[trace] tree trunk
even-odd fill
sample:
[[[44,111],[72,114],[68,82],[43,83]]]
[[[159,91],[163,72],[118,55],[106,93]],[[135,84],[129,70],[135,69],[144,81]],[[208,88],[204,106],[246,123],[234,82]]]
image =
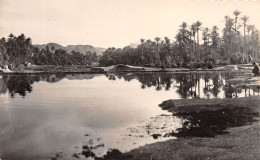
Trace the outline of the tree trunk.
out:
[[[193,36],[194,38],[194,55],[195,59],[197,59],[196,50],[196,44],[195,35]]]
[[[159,50],[159,46],[157,41],[157,57],[158,65],[160,65],[160,61]]]
[[[189,39],[190,37],[189,48],[189,61],[191,58],[191,34],[190,36]]]
[[[142,65],[144,65],[143,60],[144,60],[143,51],[143,43],[142,46]]]
[[[204,55],[206,55],[206,43],[204,39]]]
[[[199,39],[199,30],[197,30],[197,46],[198,44],[197,51],[198,49],[197,54],[198,54],[197,58],[200,59],[200,53],[198,52],[200,52]]]
[[[244,41],[243,54],[246,60],[247,63],[246,49],[246,25],[244,22]]]

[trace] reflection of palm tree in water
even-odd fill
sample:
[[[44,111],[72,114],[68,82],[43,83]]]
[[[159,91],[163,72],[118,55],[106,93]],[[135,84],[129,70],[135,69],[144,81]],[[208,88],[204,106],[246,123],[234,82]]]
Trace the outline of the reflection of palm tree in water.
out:
[[[182,98],[186,98],[190,96],[189,93],[190,88],[193,86],[192,79],[191,81],[191,76],[187,74],[177,74],[175,78],[176,78],[176,82],[180,83],[179,84],[177,91],[177,93],[181,95]]]
[[[165,90],[167,90],[167,91],[171,88],[172,80],[170,79],[173,79],[169,76],[167,76],[165,80],[166,81]]]
[[[219,90],[222,85],[220,80],[219,79],[219,75],[217,74],[215,75],[214,75],[212,79],[213,83],[213,89],[212,87],[211,92],[215,97],[216,98],[217,97],[220,91],[221,90]]]
[[[190,81],[191,85],[190,89],[189,94],[192,98],[196,98],[197,97],[196,88],[197,83],[196,79],[197,81],[196,76],[195,74],[190,74]],[[193,88],[194,86],[195,90],[193,92]]]
[[[11,97],[15,97],[13,96],[17,93],[22,96],[24,97],[26,94],[26,92],[29,92],[29,94],[32,90],[32,86],[30,85],[32,85],[34,81],[32,80],[30,80],[26,77],[28,76],[15,76],[11,77],[7,77],[5,80],[5,82],[9,91],[9,92],[11,95]]]
[[[209,80],[211,76],[210,74],[205,74],[204,77],[204,86],[203,91],[204,95],[206,95],[208,99],[209,97],[209,92],[211,89],[210,90],[210,85]]]
[[[141,87],[143,89],[147,87],[149,87],[148,88],[153,86],[157,88],[154,88],[159,91],[164,87],[165,87],[165,90],[169,90],[171,86],[172,82],[173,75],[171,74],[162,74],[155,73],[151,74],[141,74],[125,75],[124,79],[136,79],[142,84]],[[130,75],[133,78],[129,78]]]
[[[200,98],[200,78],[201,78],[200,74],[196,73],[195,76],[195,87],[194,85],[195,89],[195,95],[194,93],[195,98]]]
[[[7,88],[4,81],[3,80],[3,79],[0,75],[0,95],[6,93],[7,92]]]
[[[117,75],[115,76],[121,78],[122,76],[124,80],[129,81],[133,80],[134,79],[138,80],[141,84],[141,88],[143,89],[151,87],[154,87],[157,91],[161,91],[164,87],[165,90],[170,90],[172,84],[174,83],[174,88],[176,88],[176,93],[180,95],[183,98],[189,98],[187,97],[196,98],[200,98],[200,87],[204,88],[203,89],[204,94],[209,96],[209,98],[210,92],[214,97],[218,97],[220,90],[224,85],[225,80],[235,78],[235,75],[232,74],[212,73],[203,74],[199,73],[173,73],[175,74],[169,73],[135,73],[131,74],[127,73],[129,74],[123,74]],[[226,90],[223,88],[226,97],[231,97],[234,92],[230,94],[230,90]],[[200,80],[203,79],[204,85],[200,86]]]
[[[136,73],[136,74],[116,75],[118,77],[123,77],[126,81],[130,81],[133,79],[137,79],[141,84],[141,88],[144,89],[147,87],[154,87],[158,91],[162,90],[164,87],[166,91],[170,90],[172,82],[176,80],[177,88],[177,93],[182,96],[181,97],[185,98],[190,97],[196,98],[197,96],[197,85],[200,81],[199,80],[201,76],[200,74],[196,74],[190,73],[191,74],[181,73],[177,74],[165,73],[154,73],[150,74],[140,73]],[[193,91],[193,86],[195,89],[195,91]],[[199,89],[200,85],[198,85]]]
[[[36,75],[6,75],[2,76],[2,82],[6,87],[7,88],[6,90],[1,89],[0,93],[1,92],[7,92],[7,90],[8,88],[9,94],[10,92],[11,97],[14,97],[17,93],[22,96],[25,97],[27,93],[29,93],[33,91],[32,84],[35,82],[43,81],[52,82],[56,82],[64,78],[66,76],[64,75],[56,75],[54,76],[55,78],[53,79],[53,75],[40,75],[42,76]]]
[[[160,82],[160,77],[158,75],[157,85],[156,90],[159,91],[162,89]]]
[[[112,80],[116,80],[115,75],[111,74],[106,76],[109,78],[107,79]]]

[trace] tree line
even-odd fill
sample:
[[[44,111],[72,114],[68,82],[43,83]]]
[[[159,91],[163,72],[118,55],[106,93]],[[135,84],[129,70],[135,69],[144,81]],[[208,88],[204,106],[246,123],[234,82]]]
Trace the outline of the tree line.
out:
[[[79,52],[71,51],[71,53],[66,53],[68,52],[62,49],[57,49],[53,46],[48,46],[48,44],[45,48],[39,49],[39,48],[32,45],[32,42],[31,38],[27,37],[23,34],[22,34],[18,36],[17,37],[12,34],[10,34],[7,39],[3,36],[0,40],[0,66],[4,66],[8,64],[12,64],[16,66],[20,64],[24,64],[25,62],[29,62],[33,64],[40,65],[83,65],[90,64],[93,62],[98,62],[98,56],[95,52],[93,53],[92,53],[88,51],[84,54]]]
[[[201,26],[203,22],[197,21],[189,26],[185,21],[179,27],[179,29],[175,37],[175,41],[172,41],[167,37],[162,38],[156,37],[152,40],[140,39],[140,45],[136,48],[132,48],[128,46],[122,48],[108,48],[100,58],[100,64],[103,65],[124,64],[150,66],[165,66],[169,67],[176,66],[186,66],[190,63],[194,62],[215,63],[231,64],[244,63],[248,63],[253,59],[258,61],[259,55],[259,32],[254,25],[249,24],[249,16],[242,16],[240,11],[237,10],[233,12],[233,16],[224,16],[224,27],[222,31],[222,36],[220,36],[220,32],[218,26],[214,26],[211,28]],[[202,39],[203,43],[198,42]]]
[[[131,65],[175,67],[177,66],[184,67],[194,64],[198,67],[200,63],[217,63],[228,64],[247,63],[252,60],[259,60],[259,38],[260,34],[254,25],[249,24],[249,16],[241,16],[241,12],[237,10],[234,11],[232,16],[224,16],[224,28],[220,31],[218,27],[214,26],[211,28],[203,27],[202,22],[197,21],[190,25],[184,22],[180,25],[174,41],[167,37],[162,38],[156,37],[152,40],[148,39],[140,39],[140,44],[135,48],[128,46],[121,48],[116,48],[112,47],[107,49],[100,58],[96,53],[87,52],[85,53],[81,53],[73,51],[70,53],[62,49],[57,49],[53,46],[47,46],[44,48],[40,49],[32,45],[32,39],[22,34],[16,37],[12,33],[6,38],[4,37],[0,39],[0,65],[12,64],[16,66],[23,63],[28,62],[38,65],[61,65],[90,64],[93,62],[98,62],[102,65],[127,64]],[[219,35],[222,31],[222,36]],[[201,44],[200,40],[204,41]]]

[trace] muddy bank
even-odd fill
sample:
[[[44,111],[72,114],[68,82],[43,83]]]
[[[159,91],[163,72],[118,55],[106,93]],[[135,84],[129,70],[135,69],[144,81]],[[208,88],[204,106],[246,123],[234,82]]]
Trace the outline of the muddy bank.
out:
[[[183,127],[178,130],[178,132],[170,133],[173,136],[179,137],[176,139],[152,144],[137,148],[125,154],[127,155],[132,155],[127,159],[150,160],[163,160],[167,159],[190,160],[212,159],[231,160],[239,159],[244,160],[257,160],[260,156],[260,147],[259,132],[260,128],[259,124],[260,96],[230,99],[194,100],[170,100],[164,102],[159,106],[171,112],[176,116],[179,116],[187,119],[183,123]]]
[[[236,159],[245,160],[258,160],[260,155],[259,152],[260,145],[259,138],[259,122],[255,122],[250,125],[232,128],[228,130],[229,134],[220,135],[213,138],[203,138],[199,137],[185,138],[181,138],[174,140],[170,140],[165,142],[161,142],[141,147],[132,151],[127,154],[132,154],[133,159],[144,160],[151,160],[149,159],[158,160],[172,159],[175,160],[201,160],[205,159],[224,160],[238,160]]]
[[[194,112],[209,111],[216,111],[222,109],[232,109],[244,107],[256,110],[258,110],[260,106],[259,107],[260,97],[258,96],[250,96],[252,97],[235,98],[231,99],[233,98],[217,99],[219,98],[213,99],[192,99],[168,100],[158,105],[164,110],[166,110],[170,112],[181,113],[187,112],[185,113],[196,111]]]

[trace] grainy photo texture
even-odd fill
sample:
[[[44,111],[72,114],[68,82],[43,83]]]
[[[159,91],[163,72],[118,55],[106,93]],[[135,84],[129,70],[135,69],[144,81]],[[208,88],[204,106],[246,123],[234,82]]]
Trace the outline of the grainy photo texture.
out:
[[[260,77],[259,73],[260,51],[260,2],[256,0],[154,0],[0,0],[0,160],[171,160],[260,160],[260,125],[259,121],[260,101]]]

